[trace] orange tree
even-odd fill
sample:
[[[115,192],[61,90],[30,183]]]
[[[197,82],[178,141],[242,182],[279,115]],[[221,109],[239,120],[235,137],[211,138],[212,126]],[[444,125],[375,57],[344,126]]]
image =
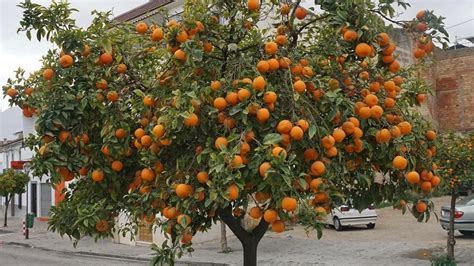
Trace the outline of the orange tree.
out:
[[[255,265],[258,243],[269,227],[275,232],[283,232],[288,225],[298,223],[316,230],[320,238],[324,216],[332,207],[350,198],[359,209],[386,200],[401,201],[419,220],[428,219],[433,206],[427,198],[440,179],[428,179],[423,171],[433,177],[431,159],[436,135],[414,107],[430,89],[421,82],[416,67],[402,68],[397,60],[396,45],[390,38],[386,20],[401,25],[414,41],[417,64],[428,63],[435,39],[444,43],[446,33],[441,18],[428,11],[422,11],[411,21],[396,21],[392,18],[395,2],[402,7],[408,6],[403,1],[333,0],[316,1],[319,12],[301,7],[299,1],[204,1],[190,0],[185,3],[181,21],[166,20],[161,24],[130,24],[111,21],[108,13],[97,13],[88,29],[78,28],[69,17],[73,11],[67,3],[54,3],[48,8],[27,1],[21,4],[24,14],[19,30],[53,42],[58,46],[43,57],[43,68],[26,78],[21,71],[3,87],[12,104],[22,107],[25,115],[36,117],[36,135],[30,138],[30,145],[37,152],[32,162],[35,175],[50,175],[52,184],[71,180],[63,202],[51,210],[50,229],[78,240],[83,236],[108,237],[115,231],[136,233],[136,222],[144,220],[159,227],[169,240],[154,248],[158,254],[153,263],[171,263],[185,251],[190,251],[193,234],[210,228],[217,219],[225,222],[243,244],[245,265]],[[128,213],[132,222],[119,228],[113,224],[119,212]],[[250,228],[242,225],[242,218],[248,214],[258,225]]]
[[[453,133],[443,135],[440,139],[439,147],[439,152],[436,154],[435,159],[442,167],[439,168],[438,172],[445,182],[442,185],[443,189],[450,192],[451,196],[450,212],[448,232],[447,249],[447,255],[449,259],[454,260],[454,248],[455,244],[454,231],[454,218],[456,204],[456,200],[462,190],[466,189],[471,190],[474,182],[474,162],[473,158],[474,154],[474,133],[471,132],[467,134]]]
[[[14,198],[15,194],[19,194],[20,195],[26,191],[26,187],[29,181],[29,177],[22,172],[18,172],[12,169],[8,169],[1,173],[0,174],[0,195],[5,197],[4,223],[4,227],[7,227],[7,223],[8,211],[9,204],[12,198]]]

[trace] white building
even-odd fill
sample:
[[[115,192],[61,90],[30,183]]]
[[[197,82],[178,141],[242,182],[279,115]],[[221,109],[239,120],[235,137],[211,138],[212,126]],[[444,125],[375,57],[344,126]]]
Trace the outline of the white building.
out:
[[[7,109],[0,113],[0,173],[6,169],[11,168],[11,161],[29,161],[33,157],[33,153],[25,144],[25,139],[29,134],[34,133],[34,119],[24,117],[20,108],[16,107]],[[48,178],[40,179],[36,177],[31,177],[28,187],[28,213],[35,213],[37,217],[44,217],[48,216],[49,208],[53,205],[55,196],[54,191],[48,183]],[[21,217],[25,215],[26,203],[26,193],[15,196],[11,202],[9,214],[11,216]],[[4,209],[5,197],[0,198],[0,209]]]

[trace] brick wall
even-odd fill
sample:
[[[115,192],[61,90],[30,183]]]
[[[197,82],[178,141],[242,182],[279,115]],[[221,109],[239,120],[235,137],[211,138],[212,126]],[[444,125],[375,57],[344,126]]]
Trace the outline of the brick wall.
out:
[[[434,94],[428,102],[430,110],[441,131],[467,131],[474,130],[474,48],[463,48],[457,50],[439,51],[435,52],[436,63],[429,71],[428,78],[432,85],[434,90]]]

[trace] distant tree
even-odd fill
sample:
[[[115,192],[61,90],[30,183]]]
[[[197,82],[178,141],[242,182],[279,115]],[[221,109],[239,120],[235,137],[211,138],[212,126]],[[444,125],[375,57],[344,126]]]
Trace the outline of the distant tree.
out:
[[[0,196],[5,196],[6,198],[4,217],[4,227],[7,227],[7,215],[9,204],[14,195],[24,193],[29,180],[28,176],[22,172],[16,171],[12,169],[7,169],[6,171],[0,174]]]
[[[462,134],[460,133],[452,133],[443,135],[439,140],[438,151],[434,160],[440,165],[438,172],[443,182],[441,187],[450,192],[451,197],[450,206],[450,215],[448,231],[447,250],[447,255],[449,259],[454,260],[454,248],[456,242],[454,236],[454,220],[456,200],[459,196],[459,192],[468,185],[470,190],[472,187],[472,182],[474,182],[474,132]]]

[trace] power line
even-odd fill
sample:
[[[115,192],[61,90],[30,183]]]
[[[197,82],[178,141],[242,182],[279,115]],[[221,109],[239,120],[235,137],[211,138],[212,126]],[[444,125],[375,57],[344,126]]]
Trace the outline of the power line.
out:
[[[445,28],[448,29],[461,25],[474,20],[474,18],[471,18],[471,19],[461,22],[452,26]]]

